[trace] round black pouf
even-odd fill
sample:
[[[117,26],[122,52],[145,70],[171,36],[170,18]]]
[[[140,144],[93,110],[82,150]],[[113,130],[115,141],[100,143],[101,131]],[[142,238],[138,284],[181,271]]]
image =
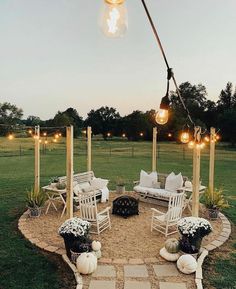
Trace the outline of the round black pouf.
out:
[[[120,215],[121,216],[125,218],[129,217],[127,216],[138,215],[139,213],[138,204],[138,200],[133,197],[125,195],[123,196],[121,196],[115,199],[113,202],[112,214]]]

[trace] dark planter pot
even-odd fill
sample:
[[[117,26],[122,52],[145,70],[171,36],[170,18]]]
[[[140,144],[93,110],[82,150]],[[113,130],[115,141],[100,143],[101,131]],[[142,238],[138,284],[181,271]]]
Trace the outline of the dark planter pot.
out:
[[[208,209],[208,215],[211,220],[216,220],[217,219],[219,214],[219,210],[217,209]]]
[[[201,247],[202,239],[203,238],[197,237],[191,237],[183,236],[182,234],[180,241],[180,250],[185,253],[188,254],[195,254],[199,253]]]
[[[76,237],[72,234],[67,234],[65,235],[60,235],[63,237],[66,251],[68,257],[71,258],[71,251],[78,253],[86,252],[91,250],[91,243],[93,242],[85,237],[78,236],[80,237]],[[82,249],[81,251],[79,250]],[[80,248],[81,247],[83,248]],[[85,247],[87,248],[84,248]]]
[[[41,208],[39,207],[34,208],[28,207],[29,211],[29,216],[32,217],[39,217],[41,214]]]

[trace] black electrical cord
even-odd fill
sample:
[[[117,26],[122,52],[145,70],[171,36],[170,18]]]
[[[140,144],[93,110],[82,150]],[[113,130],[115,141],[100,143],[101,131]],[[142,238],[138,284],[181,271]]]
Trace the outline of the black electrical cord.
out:
[[[167,81],[167,87],[168,91],[167,94],[169,91],[169,81],[172,77],[176,90],[177,94],[181,102],[181,103],[187,114],[187,116],[191,123],[195,126],[195,124],[193,120],[187,107],[186,106],[182,97],[179,89],[173,72],[169,65],[164,49],[159,36],[156,28],[153,21],[146,4],[145,1],[146,0],[141,0],[145,11],[151,26],[156,39],[160,49],[166,65],[167,67],[167,74],[168,72]]]

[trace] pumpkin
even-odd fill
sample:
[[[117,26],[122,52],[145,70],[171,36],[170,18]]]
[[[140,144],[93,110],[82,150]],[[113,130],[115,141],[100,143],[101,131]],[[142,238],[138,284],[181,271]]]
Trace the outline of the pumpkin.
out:
[[[160,251],[160,256],[166,260],[169,261],[174,262],[178,260],[180,256],[180,254],[178,253],[169,253],[164,246]]]
[[[190,274],[195,272],[197,268],[197,263],[196,259],[192,256],[188,254],[187,255],[183,255],[179,258],[177,262],[177,266],[180,271],[185,274]]]
[[[185,181],[185,187],[188,188],[192,188],[192,184],[191,181]]]
[[[93,251],[97,251],[101,250],[101,243],[98,241],[93,241],[92,243],[92,247]]]
[[[165,242],[165,246],[166,250],[170,253],[175,253],[179,252],[179,241],[175,238],[171,238],[169,239]]]
[[[82,253],[77,259],[76,263],[78,272],[85,275],[93,273],[97,268],[97,259],[94,255],[93,253]]]
[[[93,254],[97,257],[95,258],[100,259],[102,255],[101,250],[97,251],[93,251]]]

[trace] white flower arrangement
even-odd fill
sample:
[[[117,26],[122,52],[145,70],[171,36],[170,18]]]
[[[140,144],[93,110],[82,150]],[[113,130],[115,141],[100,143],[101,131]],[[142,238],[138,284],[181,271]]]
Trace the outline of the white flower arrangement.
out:
[[[69,234],[75,235],[73,236],[78,237],[86,236],[88,235],[91,224],[87,221],[85,221],[77,217],[75,217],[65,221],[59,228],[58,232],[61,236]]]
[[[207,220],[203,218],[193,217],[187,217],[180,219],[177,224],[179,232],[183,235],[185,236],[194,238],[195,237],[200,237],[202,238],[207,235],[213,230],[211,224]]]

